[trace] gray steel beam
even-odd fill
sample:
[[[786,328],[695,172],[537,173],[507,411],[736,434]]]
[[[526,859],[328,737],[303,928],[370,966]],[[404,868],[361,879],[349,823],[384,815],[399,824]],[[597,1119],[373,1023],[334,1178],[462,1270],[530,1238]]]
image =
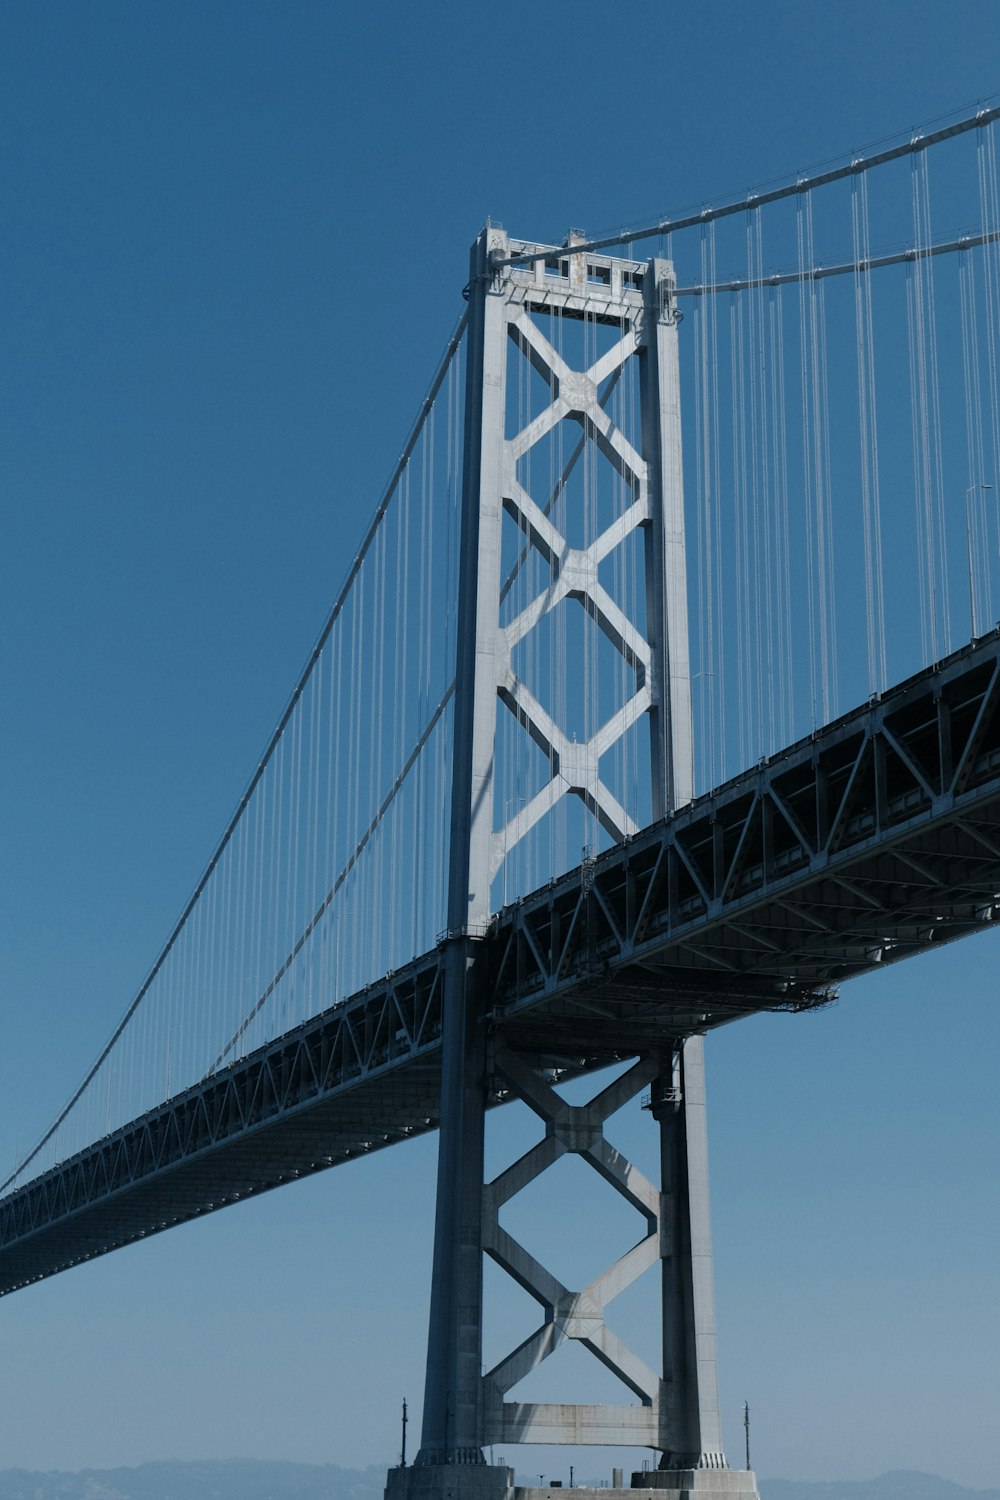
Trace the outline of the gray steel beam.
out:
[[[647,633],[653,652],[653,703],[650,711],[652,802],[654,821],[689,803],[693,796],[693,741],[688,631],[687,572],[679,384],[678,323],[672,264],[654,258],[644,278],[644,312],[641,355],[643,447],[648,468],[650,520],[646,550]]]
[[[661,1175],[667,1236],[663,1259],[663,1330],[666,1448],[660,1466],[669,1469],[725,1468],[719,1408],[708,1177],[708,1160],[703,1037],[693,1036],[676,1049],[673,1073],[660,1078],[654,1088],[651,1109],[660,1126]]]
[[[481,1463],[482,1259],[479,1200],[482,1180],[485,1109],[485,1035],[474,974],[476,945],[484,936],[490,911],[490,864],[493,834],[493,775],[496,704],[505,374],[507,346],[504,300],[494,285],[489,260],[506,246],[505,233],[485,228],[471,251],[466,401],[448,909],[449,929],[445,951],[440,1133],[430,1317],[421,1447],[416,1466]]]

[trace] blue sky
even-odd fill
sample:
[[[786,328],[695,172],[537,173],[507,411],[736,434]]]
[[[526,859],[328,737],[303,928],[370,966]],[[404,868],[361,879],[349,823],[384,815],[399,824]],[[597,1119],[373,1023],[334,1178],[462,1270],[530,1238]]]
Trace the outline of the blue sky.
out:
[[[1000,12],[994,3],[666,4],[470,7],[298,3],[6,4],[0,7],[0,282],[3,298],[0,601],[1,998],[6,1046],[0,1064],[0,1152],[7,1163],[48,1121],[119,1016],[185,899],[265,740],[333,597],[460,307],[469,245],[487,214],[525,237],[559,240],[571,224],[596,232],[787,175],[996,93]],[[745,1022],[712,1039],[709,1051],[720,1344],[728,1451],[739,1458],[742,1399],[754,1407],[754,1462],[761,1475],[848,1477],[913,1466],[982,1486],[1000,1484],[993,1438],[998,1374],[996,996],[1000,946],[988,937],[851,985],[828,1013]],[[435,1145],[427,1140],[231,1210],[22,1293],[0,1305],[0,1466],[74,1467],[172,1457],[291,1457],[356,1465],[394,1460],[399,1402],[421,1392]],[[634,1119],[621,1127],[631,1150],[648,1148]]]

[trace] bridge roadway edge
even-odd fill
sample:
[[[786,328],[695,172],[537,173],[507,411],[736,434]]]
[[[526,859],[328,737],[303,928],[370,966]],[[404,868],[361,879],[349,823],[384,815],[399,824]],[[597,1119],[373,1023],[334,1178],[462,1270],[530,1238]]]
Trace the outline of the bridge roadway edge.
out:
[[[652,827],[499,913],[484,948],[490,968],[486,1022],[532,1060],[576,1075],[757,1011],[807,1009],[825,1003],[842,980],[990,926],[1000,902],[1000,639],[995,631]],[[0,1295],[222,1207],[435,1128],[439,1093],[440,951],[412,963],[162,1104],[0,1199]]]

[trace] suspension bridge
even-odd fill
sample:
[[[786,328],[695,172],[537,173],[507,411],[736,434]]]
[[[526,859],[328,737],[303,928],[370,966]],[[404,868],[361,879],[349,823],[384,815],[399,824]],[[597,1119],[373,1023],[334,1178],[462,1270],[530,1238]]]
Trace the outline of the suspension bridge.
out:
[[[278,724],[177,924],[80,1086],[0,1186],[0,1291],[5,1294],[193,1218],[432,1129],[441,1132],[423,1436],[414,1464],[389,1471],[389,1497],[506,1497],[513,1472],[483,1461],[491,1443],[632,1445],[657,1457],[632,1483],[686,1496],[756,1495],[754,1475],[727,1466],[716,1383],[702,1038],[711,1029],[763,1010],[804,1011],[828,1004],[843,980],[989,927],[1000,905],[1000,480],[1000,200],[993,108],[765,191],[597,240],[573,231],[560,246],[524,241],[488,224],[473,245],[464,308],[352,565]],[[585,1288],[567,1288],[503,1227],[503,1206],[568,1153],[580,1157],[643,1218],[645,1233]],[[628,1400],[587,1405],[519,1400],[517,1386],[566,1340],[576,1340],[619,1379]],[[483,1256],[497,1263],[539,1305],[538,1329],[483,1373]],[[662,1356],[655,1370],[621,1340],[608,1307],[637,1277],[661,1275]],[[541,1140],[490,1182],[483,1179],[485,1115],[517,1098],[542,1122]],[[652,1183],[605,1138],[607,1118],[642,1093],[660,1134],[661,1181]],[[561,1085],[599,1073],[589,1104],[568,1104]]]

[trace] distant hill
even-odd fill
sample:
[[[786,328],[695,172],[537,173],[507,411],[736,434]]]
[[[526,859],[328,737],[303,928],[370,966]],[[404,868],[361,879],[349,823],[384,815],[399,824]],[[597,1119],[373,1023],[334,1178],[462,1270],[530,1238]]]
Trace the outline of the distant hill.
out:
[[[281,1462],[237,1461],[167,1462],[124,1468],[75,1472],[0,1470],[0,1500],[381,1500],[386,1472],[380,1465],[359,1470]],[[872,1480],[812,1482],[766,1479],[760,1481],[762,1500],[1000,1500],[1000,1489],[971,1490],[934,1476],[908,1471],[892,1471]]]
[[[232,1461],[148,1463],[137,1467],[73,1472],[0,1470],[0,1500],[382,1500],[385,1482],[384,1466],[359,1470],[342,1469],[332,1465],[312,1466],[293,1462]]]

